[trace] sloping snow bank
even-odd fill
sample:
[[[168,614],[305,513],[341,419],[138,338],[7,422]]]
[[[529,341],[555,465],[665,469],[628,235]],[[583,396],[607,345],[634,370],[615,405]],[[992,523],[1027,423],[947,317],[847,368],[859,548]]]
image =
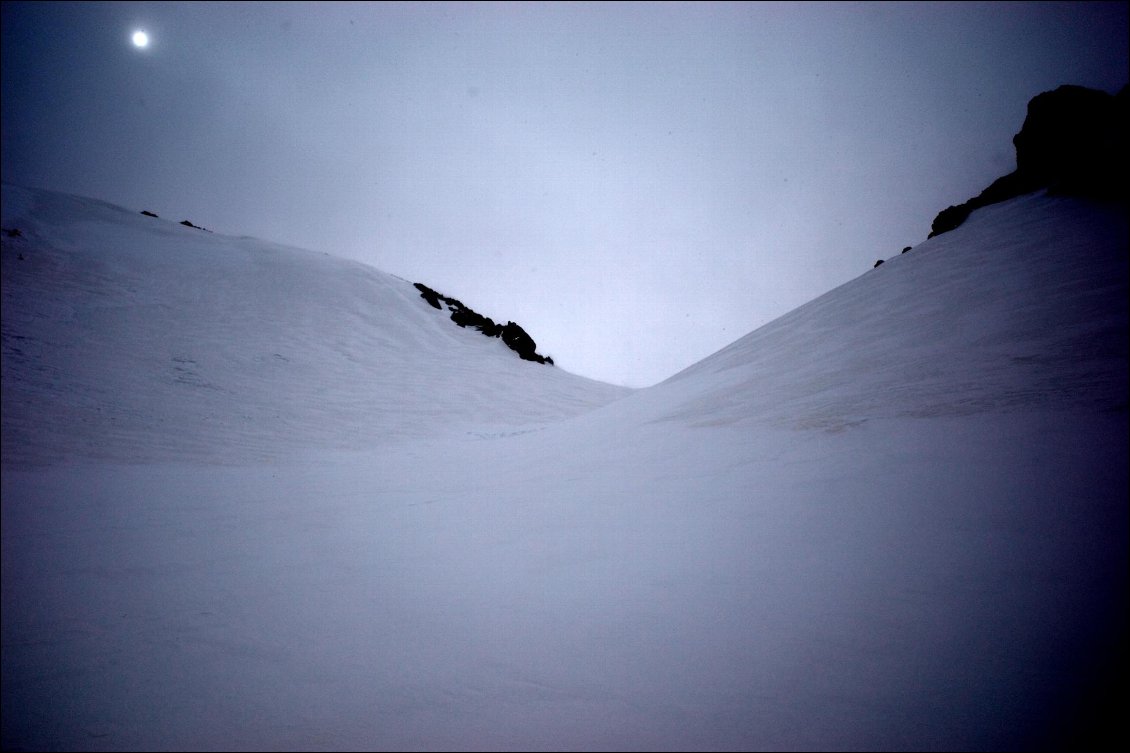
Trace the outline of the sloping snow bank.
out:
[[[328,409],[290,408],[309,443],[251,421],[250,443],[265,459],[249,464],[230,427],[209,445],[193,421],[204,387],[175,414],[160,407],[181,389],[150,335],[121,338],[109,363],[94,367],[110,404],[156,405],[135,440],[109,434],[117,463],[86,454],[53,423],[13,422],[22,443],[46,449],[61,441],[68,463],[4,467],[2,485],[4,749],[665,749],[1015,749],[1081,747],[1121,725],[1128,585],[1125,215],[1035,196],[994,208],[767,326],[665,383],[568,419],[503,426],[485,406],[459,431],[434,392],[373,393],[398,428],[386,436]],[[344,309],[362,323],[373,285],[353,294],[349,275],[327,276],[325,296],[354,303],[323,315],[316,301],[297,306],[310,323],[302,364],[329,396],[354,393],[353,336],[333,327]],[[79,405],[94,384],[34,353],[12,373],[4,351],[5,455],[9,444],[9,374],[46,405]],[[90,314],[148,288],[70,269],[70,305]],[[226,350],[195,372],[216,385],[244,385],[255,373],[238,350]],[[387,333],[386,364],[426,363],[435,338]],[[203,341],[219,349],[254,339],[197,334],[193,316],[161,315],[170,343]],[[44,306],[27,329],[58,349],[77,322]],[[281,301],[261,292],[231,326],[294,316]],[[151,442],[170,458],[184,447],[183,433],[204,443],[172,462],[152,462]],[[261,376],[266,392],[305,389],[303,380]],[[242,410],[245,391],[213,398],[229,414]],[[471,378],[502,366],[479,350]],[[409,372],[371,364],[378,384]],[[435,368],[446,389],[475,391]],[[237,306],[220,295],[197,313]],[[362,436],[349,450],[323,437]],[[121,311],[127,332],[146,327]]]

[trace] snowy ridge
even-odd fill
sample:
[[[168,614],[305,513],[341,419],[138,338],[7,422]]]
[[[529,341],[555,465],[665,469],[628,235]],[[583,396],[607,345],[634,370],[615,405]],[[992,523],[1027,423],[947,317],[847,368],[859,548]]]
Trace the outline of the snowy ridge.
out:
[[[364,448],[404,435],[423,436],[492,423],[504,426],[550,422],[597,406],[630,392],[553,369],[531,370],[498,342],[484,342],[439,320],[409,283],[361,264],[251,239],[209,234],[98,201],[4,185],[3,227],[21,229],[20,238],[3,238],[4,462],[48,462],[72,455],[128,460],[205,458],[227,462],[270,458],[299,448]]]
[[[744,337],[666,381],[654,394],[638,398],[662,404],[662,416],[701,425],[761,422],[782,426],[835,429],[878,418],[942,416],[1042,408],[1125,412],[1127,376],[1127,230],[1125,210],[1117,204],[1099,204],[1038,193],[976,211],[967,226],[928,241]]]
[[[363,266],[246,239],[217,237],[91,201],[4,187],[4,227],[25,231],[3,243],[3,749],[437,750],[911,750],[1088,749],[1123,728],[1128,586],[1127,233],[1123,208],[1032,195],[974,212],[969,220],[737,341],[661,384],[631,393],[516,359],[501,343],[452,326],[405,282]]]

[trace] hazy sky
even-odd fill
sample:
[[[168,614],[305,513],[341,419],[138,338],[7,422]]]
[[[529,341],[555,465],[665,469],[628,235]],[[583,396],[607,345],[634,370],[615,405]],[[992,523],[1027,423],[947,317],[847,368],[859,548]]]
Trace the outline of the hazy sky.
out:
[[[924,238],[937,211],[967,199],[1016,166],[1011,143],[1032,96],[1068,82],[1115,92],[1127,83],[1128,3],[592,3],[560,4],[168,3],[5,3],[2,22],[2,173],[6,181],[91,196],[235,235],[249,235],[348,257],[454,296],[486,316],[518,322],[567,371],[632,386],[653,384]],[[137,28],[151,36],[144,50],[130,43]]]

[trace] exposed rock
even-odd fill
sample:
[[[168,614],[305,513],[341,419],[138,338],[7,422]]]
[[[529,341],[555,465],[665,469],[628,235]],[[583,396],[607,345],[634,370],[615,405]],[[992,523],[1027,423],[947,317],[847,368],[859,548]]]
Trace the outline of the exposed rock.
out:
[[[513,322],[508,322],[502,330],[501,337],[503,341],[523,359],[541,363],[545,363],[545,359],[536,353],[536,342],[520,326]]]
[[[931,231],[927,237],[930,238],[958,227],[966,220],[974,208],[979,208],[980,204],[975,205],[975,199],[960,205],[952,205],[938,213],[931,226]]]
[[[884,263],[884,260],[880,259],[881,260],[877,260],[873,266],[873,268],[876,268]]]
[[[1116,96],[1079,86],[1062,86],[1055,90],[1038,95],[1028,104],[1028,114],[1021,130],[1013,139],[1016,150],[1017,172],[1027,183],[1047,187],[1058,194],[1112,196],[1125,191],[1126,105],[1128,96],[1126,87]]]
[[[1020,131],[1013,139],[1016,154],[1017,170],[998,179],[976,197],[941,211],[933,222],[929,238],[956,228],[976,209],[1046,188],[1053,194],[1084,196],[1102,199],[1127,199],[1126,152],[1127,104],[1130,94],[1125,86],[1117,95],[1073,85],[1065,85],[1038,95],[1029,102],[1027,115]]]
[[[479,314],[466,306],[461,301],[443,295],[421,283],[414,283],[414,287],[420,291],[422,297],[434,308],[442,310],[445,306],[451,312],[450,319],[460,327],[470,327],[489,337],[500,337],[506,345],[516,352],[522,359],[544,364],[553,364],[553,359],[536,354],[536,343],[520,326],[513,322],[509,322],[504,326],[498,324],[488,317]]]
[[[439,301],[439,294],[435,291],[420,283],[415,283],[414,286],[421,291],[421,296],[432,306],[437,309],[441,309]]]
[[[157,214],[146,210],[142,210],[140,213],[143,215],[150,217],[157,218],[158,216]]]
[[[503,328],[492,320],[464,307],[465,308],[453,310],[450,318],[457,324],[462,327],[471,327],[476,329],[485,335],[491,337],[499,337],[503,332]]]

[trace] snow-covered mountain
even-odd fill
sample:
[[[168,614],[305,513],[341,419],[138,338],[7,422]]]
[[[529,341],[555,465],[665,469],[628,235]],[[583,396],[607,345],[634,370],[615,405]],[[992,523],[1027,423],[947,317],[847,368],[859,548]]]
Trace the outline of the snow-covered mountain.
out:
[[[3,748],[8,749],[1000,749],[1065,747],[1118,727],[1124,699],[1127,572],[1127,223],[1124,207],[1032,194],[975,211],[967,221],[777,320],[657,386],[632,393],[519,359],[500,342],[454,326],[407,282],[354,263],[243,238],[227,238],[85,199],[4,186],[3,251]]]
[[[19,237],[5,238],[3,275],[4,335],[4,457],[36,461],[81,456],[128,461],[167,459],[237,462],[251,458],[266,459],[303,447],[364,448],[406,435],[422,436],[492,424],[507,426],[559,419],[602,404],[629,391],[556,370],[529,368],[498,340],[488,341],[456,326],[424,301],[412,284],[359,263],[243,238],[224,237],[90,199],[4,186],[4,228],[21,231]]]
[[[1034,194],[974,214],[971,229],[950,237],[938,237],[890,260],[855,280],[799,308],[672,377],[654,399],[665,404],[656,410],[699,425],[740,423],[840,429],[880,418],[958,416],[987,412],[1035,410],[1105,411],[1126,409],[1127,244],[1123,211],[1113,204],[1095,204]]]

